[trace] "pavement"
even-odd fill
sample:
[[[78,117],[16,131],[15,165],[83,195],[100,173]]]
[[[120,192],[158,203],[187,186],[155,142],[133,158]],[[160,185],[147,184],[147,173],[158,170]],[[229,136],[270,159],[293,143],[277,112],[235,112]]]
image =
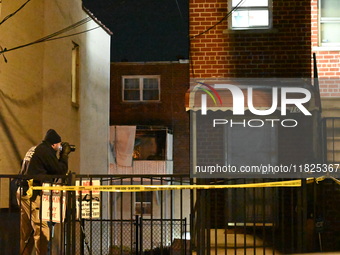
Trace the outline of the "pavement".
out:
[[[261,255],[340,255],[340,252],[328,252],[308,253],[303,253],[285,254],[275,251],[267,247],[264,251],[263,248],[255,248],[257,249],[251,248],[246,249],[242,248],[236,248],[236,252],[235,249],[227,249],[227,251],[224,250],[226,249],[221,248],[217,248],[217,254],[215,248],[211,248],[211,255]],[[196,255],[196,252],[191,253]]]
[[[281,253],[268,247],[262,248],[264,247],[258,247],[253,248],[254,242],[258,246],[263,246],[263,241],[257,237],[251,235],[237,234],[227,235],[227,238],[225,237],[224,230],[220,230],[215,230],[210,232],[211,238],[211,243],[213,247],[211,247],[210,252],[211,255],[309,255],[340,255],[340,251],[336,252],[328,252],[306,253],[295,253],[293,254]],[[224,247],[227,241],[227,247],[233,247],[226,250]],[[251,248],[244,248],[244,246],[253,247]],[[214,236],[216,232],[217,236]]]

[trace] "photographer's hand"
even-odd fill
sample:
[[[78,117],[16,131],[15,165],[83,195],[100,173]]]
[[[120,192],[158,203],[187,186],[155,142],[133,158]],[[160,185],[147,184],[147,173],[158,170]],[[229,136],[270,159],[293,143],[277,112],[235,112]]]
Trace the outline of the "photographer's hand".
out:
[[[67,155],[71,152],[71,148],[68,142],[62,142],[61,145],[62,147],[61,156],[69,156]]]

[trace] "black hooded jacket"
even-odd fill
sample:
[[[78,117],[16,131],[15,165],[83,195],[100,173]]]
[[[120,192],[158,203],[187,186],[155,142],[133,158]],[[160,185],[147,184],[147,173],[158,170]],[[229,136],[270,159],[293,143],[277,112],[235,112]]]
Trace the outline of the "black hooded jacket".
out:
[[[27,152],[23,161],[22,166],[21,173],[25,175],[63,175],[67,173],[68,169],[68,155],[62,155],[58,160],[56,153],[56,151],[52,148],[50,143],[44,140],[37,146],[32,148]]]

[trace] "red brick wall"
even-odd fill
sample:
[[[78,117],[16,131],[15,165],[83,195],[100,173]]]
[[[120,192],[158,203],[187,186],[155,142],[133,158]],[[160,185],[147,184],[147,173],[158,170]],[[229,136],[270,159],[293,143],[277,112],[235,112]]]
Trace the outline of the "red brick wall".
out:
[[[340,75],[340,46],[338,51],[330,50],[325,49],[319,48],[318,25],[318,0],[311,0],[312,28],[311,26],[312,32],[312,42],[313,52],[315,52],[318,65],[318,73],[320,80],[321,78],[320,85],[321,96],[326,97],[340,97],[340,87],[338,83],[334,84],[334,79],[333,82],[328,78],[335,79],[339,79]],[[323,79],[327,77],[327,80]]]
[[[320,93],[321,97],[340,97],[340,86],[339,81],[340,76],[335,77],[333,76],[330,77],[324,76],[319,75]],[[323,64],[318,64],[320,70],[320,65],[322,65]]]
[[[312,43],[312,47],[318,46],[318,0],[311,0],[311,27]]]
[[[312,47],[318,46],[317,17],[317,0],[273,0],[273,29],[269,31],[259,31],[253,32],[228,30],[228,21],[225,20],[217,24],[228,12],[227,0],[190,0],[190,26],[189,30],[190,36],[190,47],[191,79],[217,78],[230,77],[303,77],[310,78],[312,74]],[[313,160],[312,143],[313,134],[310,129],[312,123],[304,119],[302,128],[291,130],[279,130],[279,161],[285,164]],[[329,250],[338,249],[338,241],[335,237],[339,236],[339,222],[328,214],[339,215],[339,208],[335,203],[322,207],[327,225],[322,241],[327,245],[323,248]],[[316,52],[318,62],[320,78],[331,77],[339,77],[339,51],[321,51]],[[321,91],[323,96],[340,96],[339,86],[324,80],[321,82]],[[338,194],[326,197],[328,193],[322,193],[319,201],[334,202]],[[205,33],[203,32],[215,25],[217,25]],[[284,244],[289,248],[290,241]],[[301,137],[308,138],[301,142]],[[282,216],[289,217],[289,213]],[[288,238],[293,240],[293,235]],[[312,231],[313,235],[317,234]]]
[[[189,173],[189,149],[190,145],[189,136],[189,114],[185,109],[184,97],[189,85],[189,66],[186,64],[159,62],[161,63],[111,63],[110,111],[110,125],[130,125],[165,126],[169,128],[173,131],[173,145],[174,173]],[[161,101],[156,103],[126,102],[122,102],[122,75],[160,75],[161,82],[160,86],[161,92]]]
[[[331,78],[331,77],[335,78],[339,78],[340,76],[340,51],[318,51],[317,50],[316,55],[318,66],[318,73],[320,78],[322,77]]]
[[[198,35],[219,22],[228,12],[227,0],[190,0],[190,48],[191,78],[220,77],[310,77],[311,73],[311,67],[310,63],[311,55],[311,29],[310,0],[304,0],[300,1],[292,0],[277,0],[273,1],[273,29],[269,31],[266,30],[253,32],[241,31],[232,31],[228,30],[228,21],[225,20],[204,34]]]

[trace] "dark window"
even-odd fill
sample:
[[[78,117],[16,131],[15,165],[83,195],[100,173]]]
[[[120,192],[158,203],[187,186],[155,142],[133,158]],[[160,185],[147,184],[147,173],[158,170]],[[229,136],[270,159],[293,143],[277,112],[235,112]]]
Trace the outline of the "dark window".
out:
[[[141,102],[160,101],[160,76],[123,76],[123,101],[137,102]]]

